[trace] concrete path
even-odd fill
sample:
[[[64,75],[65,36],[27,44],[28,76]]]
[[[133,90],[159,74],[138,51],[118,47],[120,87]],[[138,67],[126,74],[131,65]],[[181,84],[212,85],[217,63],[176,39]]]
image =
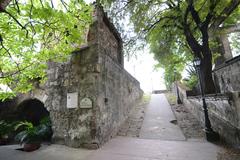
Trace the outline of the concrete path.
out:
[[[208,143],[195,142],[179,141],[167,141],[152,139],[141,139],[121,137],[117,137],[106,144],[103,148],[99,150],[89,157],[89,160],[217,160],[217,152],[220,151],[218,147],[212,144]]]
[[[146,113],[143,124],[140,134],[140,138],[147,139],[152,139],[171,140],[185,140],[185,138],[181,130],[177,125],[169,122],[176,119],[166,98],[164,94],[154,94],[151,96],[151,100],[149,104],[146,108]]]
[[[99,150],[93,151],[81,149],[75,149],[60,145],[43,146],[39,150],[29,153],[16,150],[15,149],[20,147],[15,145],[0,147],[0,160],[217,160],[217,152],[221,149],[216,146],[210,143],[199,142],[177,141],[151,140],[153,139],[142,139],[122,137],[117,137],[106,144],[101,148]]]
[[[88,150],[71,148],[63,145],[55,145],[53,144],[49,146],[45,145],[41,146],[37,151],[31,152],[25,152],[17,150],[15,150],[21,147],[18,145],[1,146],[0,149],[0,160],[87,160],[86,158],[90,155],[91,155],[93,151]]]
[[[141,139],[137,138],[117,137],[111,140],[101,148],[97,150],[76,149],[61,145],[42,146],[39,150],[29,153],[15,150],[21,146],[16,145],[4,146],[0,146],[0,160],[217,160],[217,153],[221,151],[221,148],[213,144],[202,141],[184,141],[184,137],[180,129],[175,125],[169,122],[170,121],[175,119],[170,107],[164,95],[152,95],[152,99],[148,107],[141,134]]]

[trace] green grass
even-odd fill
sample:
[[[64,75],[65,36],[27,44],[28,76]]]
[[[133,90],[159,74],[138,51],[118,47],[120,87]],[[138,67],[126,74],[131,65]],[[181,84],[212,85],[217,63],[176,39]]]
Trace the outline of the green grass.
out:
[[[169,92],[167,93],[165,93],[165,95],[170,105],[172,105],[176,104],[177,99],[175,95],[173,93]]]
[[[151,99],[151,95],[149,94],[144,93],[142,100],[143,103],[149,103]]]

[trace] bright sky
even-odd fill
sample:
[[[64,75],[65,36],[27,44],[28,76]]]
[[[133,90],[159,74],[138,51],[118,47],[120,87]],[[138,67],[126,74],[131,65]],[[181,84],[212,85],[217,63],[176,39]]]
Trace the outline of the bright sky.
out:
[[[163,78],[163,69],[154,70],[154,66],[157,62],[153,59],[153,55],[149,53],[148,49],[144,49],[146,50],[139,51],[137,54],[137,58],[133,57],[132,56],[128,62],[127,58],[125,58],[125,60],[124,65],[126,70],[140,82],[141,88],[145,91],[143,92],[148,93],[152,91],[153,90],[161,90],[166,89]]]
[[[85,2],[89,4],[90,3],[95,2],[95,0],[84,0]]]
[[[158,71],[154,70],[154,66],[157,62],[153,59],[153,55],[149,53],[149,51],[148,49],[144,49],[146,50],[138,51],[137,55],[137,59],[136,57],[130,57],[129,62],[127,58],[125,58],[124,65],[125,69],[134,77],[139,81],[142,89],[147,93],[151,92],[153,90],[159,90],[166,89],[163,78],[163,69],[158,69]],[[85,2],[90,3],[94,2],[96,0],[85,0]]]

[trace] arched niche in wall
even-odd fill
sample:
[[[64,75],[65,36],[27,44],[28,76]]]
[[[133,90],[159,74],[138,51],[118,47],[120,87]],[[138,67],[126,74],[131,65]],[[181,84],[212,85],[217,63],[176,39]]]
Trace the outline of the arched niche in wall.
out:
[[[17,107],[17,113],[20,121],[21,120],[25,120],[31,122],[35,125],[38,125],[40,123],[41,119],[46,118],[44,117],[49,117],[49,113],[48,111],[45,107],[43,103],[39,100],[34,98],[35,99],[27,99],[20,103]]]

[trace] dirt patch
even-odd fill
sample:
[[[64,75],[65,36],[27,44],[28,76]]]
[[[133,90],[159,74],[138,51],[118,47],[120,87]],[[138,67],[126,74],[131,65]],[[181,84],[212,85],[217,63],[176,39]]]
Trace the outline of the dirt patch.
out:
[[[187,139],[204,139],[204,134],[203,129],[198,121],[194,116],[184,105],[176,104],[176,100],[175,96],[171,93],[167,93],[165,94],[169,102],[177,120],[177,124],[181,129],[184,135]]]
[[[204,134],[203,129],[198,121],[190,112],[184,105],[171,105],[173,111],[177,119],[177,123],[178,125],[181,129],[183,133],[187,139],[202,139],[204,138]]]
[[[217,160],[240,160],[240,148],[234,148],[230,146],[223,146],[223,147],[222,151],[218,153],[217,158]]]

